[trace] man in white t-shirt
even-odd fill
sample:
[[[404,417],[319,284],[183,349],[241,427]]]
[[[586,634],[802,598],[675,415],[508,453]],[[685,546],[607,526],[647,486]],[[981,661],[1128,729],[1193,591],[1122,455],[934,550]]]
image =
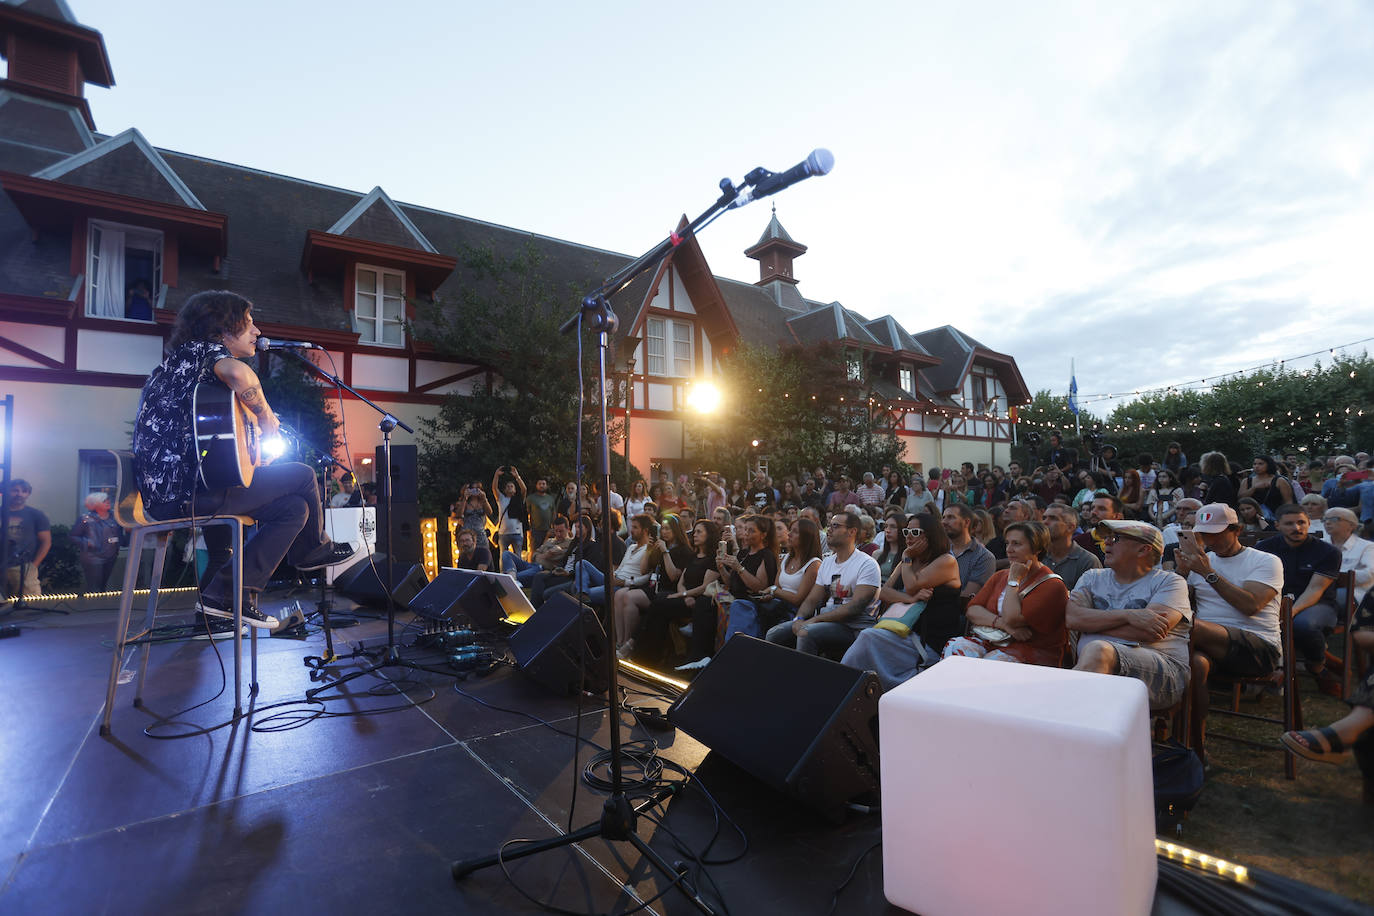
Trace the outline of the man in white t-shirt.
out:
[[[856,549],[861,522],[856,512],[842,511],[834,514],[827,533],[832,553],[823,558],[814,586],[799,608],[795,618],[772,627],[767,634],[768,641],[795,648],[807,654],[825,654],[839,657],[853,642],[858,632],[872,625],[873,620],[866,612],[881,584],[881,571],[877,562],[870,556]]]
[[[1195,589],[1196,609],[1191,637],[1192,747],[1203,748],[1208,701],[1207,680],[1214,667],[1219,674],[1241,677],[1259,677],[1271,673],[1281,661],[1280,612],[1283,569],[1278,556],[1240,545],[1239,536],[1242,526],[1234,509],[1223,503],[1212,503],[1197,509],[1191,531],[1183,531],[1175,556],[1176,570]]]
[[[1109,518],[1096,527],[1104,545],[1106,568],[1083,572],[1071,594],[1066,611],[1067,626],[1080,633],[1076,669],[1138,678],[1146,684],[1152,710],[1167,709],[1182,699],[1187,688],[1189,672],[1188,642],[1191,614],[1186,584],[1178,575],[1155,568],[1164,549],[1161,531],[1145,522]]]

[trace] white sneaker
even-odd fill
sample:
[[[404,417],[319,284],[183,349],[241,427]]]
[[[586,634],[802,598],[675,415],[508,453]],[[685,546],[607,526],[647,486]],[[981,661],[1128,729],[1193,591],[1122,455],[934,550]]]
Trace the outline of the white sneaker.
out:
[[[634,650],[634,644],[632,638],[616,649],[616,655],[618,659],[627,660],[631,658]]]
[[[679,628],[679,632],[685,637],[691,637],[693,633],[693,624],[689,622]]]
[[[708,666],[712,659],[709,655],[706,657],[680,665],[675,668],[676,671],[695,671],[703,669]]]

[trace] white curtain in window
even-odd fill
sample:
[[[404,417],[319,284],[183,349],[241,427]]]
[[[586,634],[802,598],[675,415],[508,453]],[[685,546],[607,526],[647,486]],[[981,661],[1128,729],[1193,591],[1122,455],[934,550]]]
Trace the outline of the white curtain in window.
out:
[[[125,295],[125,232],[102,226],[98,256],[98,265],[95,280],[95,300],[91,305],[91,314],[102,317],[124,317]]]

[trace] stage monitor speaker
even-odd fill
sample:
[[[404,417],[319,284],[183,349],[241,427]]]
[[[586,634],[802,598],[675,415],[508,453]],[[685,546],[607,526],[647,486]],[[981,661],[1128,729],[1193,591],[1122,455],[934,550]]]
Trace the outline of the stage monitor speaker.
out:
[[[390,450],[393,469],[390,475],[390,479],[393,489],[392,502],[397,505],[418,503],[418,447],[414,445],[393,445]],[[385,492],[382,488],[388,476],[387,471],[386,457],[382,446],[377,446],[375,453],[375,460],[378,506],[385,505]]]
[[[423,545],[418,506],[414,503],[398,503],[393,506],[392,524],[389,529],[386,507],[378,503],[376,542],[378,551],[387,554],[400,563],[412,564],[422,562]],[[394,546],[390,541],[394,538]]]
[[[372,563],[365,559],[355,564],[336,579],[334,586],[337,593],[360,604],[385,605],[388,557],[380,552],[372,556]],[[429,583],[422,566],[401,562],[392,563],[392,573],[395,586],[392,596],[399,609],[406,609],[418,595]]]
[[[432,621],[453,621],[460,616],[466,616],[475,630],[482,631],[496,630],[505,614],[500,602],[500,598],[486,578],[470,569],[440,568],[434,580],[430,581],[411,603],[410,610]]]
[[[536,612],[510,636],[509,645],[519,668],[534,680],[557,694],[571,695],[581,688],[596,694],[607,690],[606,636],[595,610],[563,592],[558,592],[544,602]]]
[[[810,805],[836,823],[844,819],[846,803],[865,796],[876,796],[879,787],[878,702],[881,687],[875,674],[740,634],[728,641],[667,711],[669,722],[772,787]]]

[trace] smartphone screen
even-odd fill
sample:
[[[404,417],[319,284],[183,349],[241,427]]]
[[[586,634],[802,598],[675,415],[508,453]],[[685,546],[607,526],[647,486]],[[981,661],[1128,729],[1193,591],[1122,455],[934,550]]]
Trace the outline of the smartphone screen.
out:
[[[723,559],[727,553],[727,544],[723,541],[719,541],[717,547],[717,559]]]

